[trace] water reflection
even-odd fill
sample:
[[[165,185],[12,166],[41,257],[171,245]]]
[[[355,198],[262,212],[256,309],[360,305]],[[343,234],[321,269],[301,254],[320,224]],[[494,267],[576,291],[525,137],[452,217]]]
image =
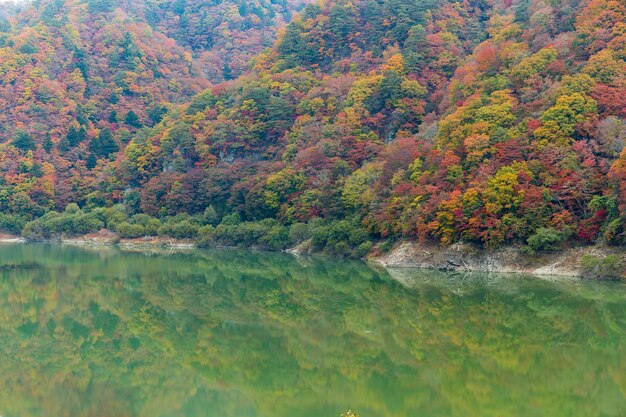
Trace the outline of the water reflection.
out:
[[[262,253],[225,251],[173,253],[136,253],[107,248],[89,249],[50,245],[0,245],[0,416],[134,416],[309,417],[336,416],[348,409],[356,409],[361,417],[458,416],[622,416],[626,407],[626,289],[623,285],[575,281],[555,282],[522,276],[450,275],[428,272],[382,271],[357,262]]]

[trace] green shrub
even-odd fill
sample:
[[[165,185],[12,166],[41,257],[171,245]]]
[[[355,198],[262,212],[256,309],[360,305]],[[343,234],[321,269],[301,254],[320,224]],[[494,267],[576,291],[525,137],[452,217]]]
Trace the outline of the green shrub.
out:
[[[64,214],[72,215],[73,214],[77,214],[81,212],[81,210],[79,206],[75,203],[71,203],[67,205],[64,211]]]
[[[362,243],[354,250],[353,255],[354,258],[362,258],[366,256],[372,249],[374,244],[370,241],[366,241]]]
[[[137,238],[141,237],[146,236],[146,231],[145,227],[139,224],[131,224],[127,222],[124,222],[117,225],[117,232],[121,238]]]
[[[0,231],[1,231],[13,234],[20,234],[27,222],[23,217],[15,215],[0,213]]]
[[[257,245],[262,237],[269,231],[270,226],[261,222],[245,222],[238,224],[225,224],[223,223],[217,226],[216,231],[216,237],[218,241],[228,245],[232,245],[248,247]]]
[[[550,228],[541,228],[536,231],[536,233],[527,239],[528,246],[535,251],[556,251],[561,249],[561,244],[568,238],[568,234],[558,230]]]
[[[252,222],[243,222],[235,224],[230,221],[220,223],[217,227],[209,225],[198,228],[198,238],[196,242],[199,247],[208,247],[217,245],[226,246],[254,247],[271,250],[278,250],[286,248],[289,242],[289,229],[274,219],[264,219],[264,220]]]
[[[63,235],[73,236],[91,233],[101,229],[104,225],[95,213],[84,213],[79,210],[77,211],[72,208],[67,212],[62,213],[50,212],[39,218],[26,224],[22,232],[22,236],[31,240],[41,240],[57,238]]]
[[[162,225],[161,221],[155,218],[151,218],[151,219],[146,222],[146,223],[142,225],[145,229],[145,234],[148,236],[156,236],[158,235],[158,231],[159,229]]]
[[[198,225],[192,223],[188,220],[182,220],[184,221],[175,222],[169,221],[163,224],[158,230],[158,235],[168,237],[183,239],[184,238],[192,238],[196,237],[199,227]]]
[[[41,240],[48,239],[47,233],[41,221],[35,220],[27,223],[24,227],[21,234],[23,237],[29,240],[37,241]]]
[[[312,233],[312,242],[314,248],[334,255],[348,257],[360,257],[365,256],[361,253],[366,249],[368,245],[360,246],[369,241],[369,233],[355,221],[342,220],[332,223],[316,227]],[[370,246],[368,251],[372,248]]]
[[[380,244],[379,247],[382,252],[385,253],[390,252],[393,247],[394,243],[392,239],[387,239],[387,240]]]
[[[590,278],[605,280],[614,280],[623,278],[626,267],[626,264],[621,256],[613,254],[601,257],[590,255],[584,255],[581,260],[581,264],[584,276]]]
[[[132,216],[129,223],[143,227],[145,236],[157,236],[159,228],[164,224],[158,219],[153,217],[146,214],[137,214]]]
[[[202,217],[203,217],[203,222],[205,225],[209,225],[216,226],[220,221],[218,213],[216,211],[213,206],[208,206],[205,210]]]
[[[241,223],[241,216],[237,213],[231,213],[224,216],[220,224],[227,225],[236,225],[240,223]]]
[[[307,240],[311,238],[312,234],[311,228],[308,224],[302,223],[295,223],[290,226],[288,234],[288,239],[291,244],[298,244]]]
[[[120,205],[116,205],[112,207],[108,207],[96,208],[90,212],[97,217],[104,225],[104,227],[112,230],[116,230],[117,225],[123,222],[127,221],[127,217],[125,213],[124,207]]]
[[[527,245],[520,247],[520,254],[527,259],[530,259],[536,255],[536,253],[534,249]]]
[[[211,225],[204,225],[206,226],[201,226],[198,230],[198,237],[209,237],[213,238],[215,234],[215,227]]]
[[[90,213],[80,213],[70,217],[64,223],[64,227],[63,232],[64,232],[70,235],[80,235],[90,233],[97,231],[105,226],[94,214]]]
[[[215,228],[211,225],[206,225],[199,228],[198,231],[196,241],[196,245],[201,248],[208,248],[214,246],[215,240]]]
[[[271,227],[259,241],[264,248],[272,250],[280,250],[284,249],[288,246],[289,236],[289,230],[285,226],[278,224],[274,225],[276,226]]]
[[[149,215],[141,213],[142,214],[136,214],[131,217],[130,218],[130,223],[145,226],[150,220],[155,219],[155,218]]]

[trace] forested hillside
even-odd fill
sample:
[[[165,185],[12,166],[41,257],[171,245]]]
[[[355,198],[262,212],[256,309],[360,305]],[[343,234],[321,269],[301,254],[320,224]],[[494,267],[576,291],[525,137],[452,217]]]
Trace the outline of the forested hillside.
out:
[[[142,8],[140,13],[152,27],[173,39],[179,44],[191,51],[204,76],[212,81],[217,82],[238,77],[249,68],[249,60],[264,49],[273,45],[277,28],[290,21],[293,17],[309,0],[214,0],[210,1],[200,0],[145,0],[136,4]]]
[[[104,0],[76,3],[70,0],[40,4],[18,15],[0,37],[0,99],[5,110],[0,119],[2,186],[0,201],[6,222],[14,228],[48,211],[77,202],[82,211],[71,210],[71,216],[97,211],[90,228],[123,226],[124,234],[171,233],[233,243],[244,240],[286,243],[289,225],[291,244],[312,236],[314,245],[341,254],[362,254],[377,240],[432,239],[447,244],[461,240],[492,247],[507,242],[522,242],[537,250],[556,250],[563,242],[624,244],[626,213],[626,6],[621,0],[391,0],[325,1],[309,4],[288,27],[279,30],[275,46],[255,56],[252,69],[237,78],[209,86],[210,67],[215,45],[239,58],[238,51],[224,46],[234,38],[225,32],[211,36],[215,24],[197,17],[213,10],[202,2],[177,5],[147,2],[143,9],[128,15],[131,5],[108,10]],[[42,235],[65,231],[59,224],[63,215],[52,214],[28,227]],[[241,72],[240,66],[222,72],[230,79]],[[148,229],[146,214],[160,220]],[[229,22],[227,11],[218,11],[221,22]],[[261,23],[273,16],[253,13]]]
[[[233,1],[214,3],[203,2],[202,21],[187,19],[192,2],[178,1],[175,13],[166,8],[170,3],[134,1],[114,2],[107,0],[46,0],[38,2],[2,3],[3,12],[0,18],[0,125],[0,166],[3,173],[1,195],[3,213],[12,212],[28,219],[72,202],[81,202],[93,191],[96,178],[103,175],[96,161],[112,161],[140,128],[156,125],[171,108],[186,102],[213,83],[202,64],[203,54],[219,53],[223,60],[235,55],[238,72],[247,65],[246,59],[269,42],[259,31],[273,32],[281,20],[278,11],[286,15],[298,2],[280,4]],[[201,32],[215,38],[227,38],[236,30],[240,41],[248,42],[246,54],[216,48],[213,43],[190,45],[168,36],[157,25],[182,28],[181,19],[186,19],[185,30]],[[217,6],[231,10],[232,27]],[[207,26],[209,20],[224,22],[221,26]]]

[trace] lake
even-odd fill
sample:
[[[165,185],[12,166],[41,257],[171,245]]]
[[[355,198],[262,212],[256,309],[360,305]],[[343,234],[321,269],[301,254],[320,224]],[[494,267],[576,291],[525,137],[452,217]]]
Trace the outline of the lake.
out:
[[[624,284],[541,279],[535,277],[378,270],[362,262],[239,251],[191,251],[187,253],[153,253],[125,252],[112,248],[87,249],[68,246],[36,244],[6,244],[0,246],[0,415],[4,417],[162,416],[271,417],[337,417],[351,409],[361,417],[626,416],[626,288]]]

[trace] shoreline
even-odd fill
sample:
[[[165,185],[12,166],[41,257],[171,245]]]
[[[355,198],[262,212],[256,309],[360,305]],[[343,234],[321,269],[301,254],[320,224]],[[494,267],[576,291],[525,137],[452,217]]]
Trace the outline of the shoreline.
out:
[[[46,240],[40,242],[43,243],[55,243],[63,245],[67,245],[87,247],[118,247],[124,249],[156,249],[160,248],[173,249],[186,249],[193,250],[197,248],[191,239],[182,239],[151,237],[146,237],[130,239],[120,239],[116,234],[104,234],[100,233],[89,235]],[[30,241],[22,237],[4,234],[0,236],[0,243],[33,243],[36,241]]]
[[[495,249],[491,251],[475,245],[460,243],[445,247],[434,244],[423,244],[404,240],[386,253],[377,253],[376,248],[362,259],[374,266],[382,267],[389,271],[394,270],[408,270],[412,269],[436,271],[515,274],[522,274],[549,277],[568,277],[588,279],[603,279],[585,274],[582,260],[585,255],[590,255],[600,259],[612,255],[618,255],[626,262],[626,250],[598,245],[566,248],[559,252],[529,254],[519,245],[511,245]],[[157,237],[153,236],[129,239],[121,239],[114,233],[104,230],[97,233],[82,236],[70,237],[45,241],[49,243],[86,247],[117,247],[124,250],[151,249],[192,250],[199,249],[193,240]],[[298,246],[281,251],[296,256],[307,256],[313,254],[309,245],[304,242]],[[30,243],[27,239],[16,235],[0,234],[0,243]],[[622,272],[617,279],[625,279],[626,275]],[[225,247],[215,247],[222,249],[233,249]],[[254,246],[246,249],[255,250]]]
[[[389,270],[414,269],[447,271],[454,272],[470,272],[523,274],[547,277],[551,276],[570,277],[588,279],[606,279],[586,272],[583,263],[583,258],[588,255],[600,259],[613,255],[617,255],[626,261],[626,250],[599,245],[572,247],[555,252],[530,254],[519,245],[511,245],[490,251],[475,245],[460,243],[445,247],[433,244],[422,244],[414,242],[402,242],[387,253],[371,255],[366,259]],[[623,272],[613,279],[622,279],[626,278]]]

